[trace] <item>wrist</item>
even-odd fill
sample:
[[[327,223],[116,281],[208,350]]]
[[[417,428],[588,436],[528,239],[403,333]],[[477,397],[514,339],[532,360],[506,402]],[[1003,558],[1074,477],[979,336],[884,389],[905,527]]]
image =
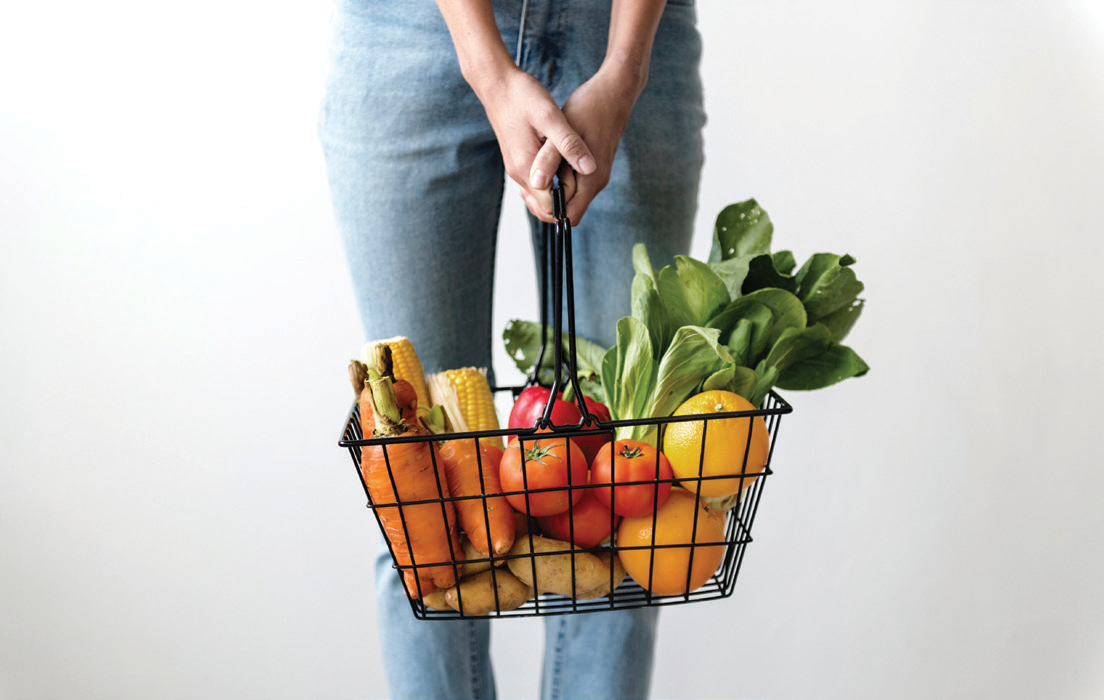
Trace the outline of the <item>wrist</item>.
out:
[[[513,71],[519,70],[503,46],[501,51],[495,50],[474,52],[459,56],[461,72],[465,80],[476,94],[480,98],[493,93],[503,86]]]
[[[642,93],[647,82],[649,64],[648,55],[628,49],[611,47],[606,56],[600,68],[598,73],[617,94],[631,102],[635,102],[636,98]]]

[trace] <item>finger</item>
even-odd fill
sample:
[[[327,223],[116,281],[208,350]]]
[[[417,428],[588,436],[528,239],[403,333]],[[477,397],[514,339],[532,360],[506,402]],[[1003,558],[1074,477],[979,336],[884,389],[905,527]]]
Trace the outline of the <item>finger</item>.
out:
[[[530,213],[535,217],[544,222],[553,223],[551,195],[549,191],[535,191],[522,190],[520,193]],[[542,194],[545,195],[544,199],[540,199]]]
[[[594,187],[592,183],[587,183],[585,177],[582,182],[575,183],[574,195],[570,200],[566,200],[567,217],[573,226],[577,226],[581,221],[590,204],[602,189]]]
[[[577,181],[575,172],[566,162],[561,165],[558,174],[561,188],[563,191],[565,203],[570,201],[574,196],[577,190]]]
[[[529,185],[531,190],[547,190],[551,188],[552,182],[552,174],[557,172],[563,159],[560,153],[550,140],[546,140],[534,158],[530,171]]]
[[[546,132],[546,147],[550,142],[555,149],[572,168],[585,175],[593,173],[597,167],[595,159],[582,137],[567,123],[566,119],[562,119],[555,122]],[[554,172],[553,168],[545,172]]]

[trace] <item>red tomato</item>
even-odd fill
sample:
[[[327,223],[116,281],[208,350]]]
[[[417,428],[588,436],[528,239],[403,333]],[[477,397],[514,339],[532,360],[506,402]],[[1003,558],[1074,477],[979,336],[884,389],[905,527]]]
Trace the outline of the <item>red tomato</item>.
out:
[[[512,437],[500,463],[500,482],[508,501],[517,511],[536,517],[550,516],[566,511],[570,504],[578,502],[582,495],[582,489],[567,490],[568,484],[583,485],[587,483],[587,465],[584,457],[578,446],[562,437],[547,433],[540,433],[532,438],[526,438],[519,443],[519,437]]]
[[[597,454],[591,466],[591,481],[595,484],[614,484],[613,488],[594,488],[596,498],[619,515],[630,517],[640,517],[651,514],[666,501],[671,489],[673,473],[666,456],[647,443],[627,439],[615,441],[612,451],[608,446]],[[660,480],[669,480],[664,483],[655,483]]]
[[[573,439],[579,446],[588,462],[591,463],[602,447],[612,440],[612,433],[602,433],[591,437],[581,437]],[[600,422],[605,422],[611,419],[609,409],[603,404],[588,397],[584,396],[584,400],[589,412]],[[594,430],[598,427],[592,424],[584,429]]]
[[[611,535],[621,518],[611,513],[608,507],[594,496],[595,489],[583,489],[583,496],[569,510],[559,514],[536,519],[543,534],[557,540],[574,543],[577,547],[586,548],[595,547]]]
[[[534,427],[542,415],[551,393],[550,388],[539,386],[531,386],[521,392],[512,407],[508,421],[508,427],[513,429]],[[576,404],[562,400],[562,394],[557,394],[550,418],[553,424],[559,426],[578,424],[581,420],[581,414]]]

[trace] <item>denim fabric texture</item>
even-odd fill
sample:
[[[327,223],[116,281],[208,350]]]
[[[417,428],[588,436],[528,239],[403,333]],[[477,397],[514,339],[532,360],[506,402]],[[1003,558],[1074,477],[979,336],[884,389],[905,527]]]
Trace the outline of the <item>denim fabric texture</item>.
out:
[[[366,340],[406,334],[414,342],[427,372],[465,366],[491,367],[493,341],[502,331],[491,327],[496,242],[505,177],[497,141],[479,101],[463,79],[445,22],[433,0],[339,0],[333,19],[330,61],[319,126],[337,227],[343,241]],[[705,122],[699,68],[701,48],[693,2],[669,2],[655,40],[647,86],[638,101],[621,142],[610,181],[572,232],[577,334],[607,346],[614,344],[616,321],[630,313],[631,246],[644,241],[657,268],[690,249],[703,155],[701,132]],[[495,686],[489,650],[491,627],[486,621],[420,621],[414,617],[383,543],[376,571],[379,631],[390,690],[393,698],[494,698]],[[546,617],[541,692],[543,698],[641,698],[649,695],[658,612],[655,608]],[[610,0],[493,0],[503,39],[523,69],[542,81],[559,104],[599,68],[606,50]],[[541,649],[519,650],[514,663],[532,663],[536,677]],[[529,217],[535,237],[540,223]]]

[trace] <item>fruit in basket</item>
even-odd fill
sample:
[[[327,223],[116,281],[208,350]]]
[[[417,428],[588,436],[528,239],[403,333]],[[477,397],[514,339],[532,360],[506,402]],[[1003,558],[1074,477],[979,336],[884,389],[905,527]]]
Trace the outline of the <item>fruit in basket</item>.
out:
[[[725,548],[725,513],[710,510],[693,494],[681,488],[673,488],[665,503],[656,511],[654,529],[652,515],[624,518],[618,528],[616,540],[621,560],[629,576],[642,587],[657,595],[680,595],[690,593],[705,584],[717,569],[723,559]],[[676,545],[656,548],[655,545]]]
[[[368,445],[361,448],[361,471],[364,484],[390,544],[396,564],[401,567],[407,594],[418,599],[437,587],[448,588],[456,582],[454,561],[463,560],[454,507],[449,499],[447,480],[432,452],[436,449],[432,440]],[[416,416],[418,399],[414,387],[404,380],[393,379],[390,350],[383,346],[369,358],[364,371],[368,377],[359,399],[360,419],[363,435],[376,438],[429,435]]]
[[[587,481],[587,464],[578,446],[565,438],[551,433],[538,431],[533,437],[513,436],[503,455],[500,466],[500,481],[505,496],[515,510],[536,517],[550,516],[566,511],[570,503],[577,503],[583,494],[581,489],[568,489],[569,485],[584,485]]]
[[[562,513],[536,519],[542,533],[558,540],[573,542],[577,546],[583,548],[594,548],[611,535],[621,516],[614,515],[606,504],[596,497],[594,489],[585,488],[579,501]]]
[[[520,393],[512,406],[507,426],[512,429],[525,429],[534,427],[541,416],[551,395],[551,389],[543,386],[530,386]],[[574,425],[579,423],[581,419],[581,414],[577,406],[573,403],[562,399],[562,393],[558,393],[550,415],[550,419],[554,425]]]
[[[514,429],[532,428],[542,415],[551,394],[551,389],[543,386],[531,386],[521,392],[513,405],[508,422],[509,428]],[[562,399],[562,391],[553,403],[550,420],[554,426],[576,426],[582,421],[582,415],[576,403]],[[592,437],[576,437],[572,439],[581,449],[588,464],[602,446],[611,440],[610,433],[597,433]],[[611,420],[609,409],[603,404],[584,395],[584,402],[592,416],[599,421],[607,421]],[[596,430],[597,426],[592,423],[582,428],[584,430]]]
[[[597,554],[581,551],[567,542],[534,535],[530,537],[519,537],[510,553],[507,565],[518,579],[535,588],[537,594],[554,593],[578,599],[592,599],[606,595],[621,583],[625,575],[625,570],[617,556],[610,552]]]
[[[612,439],[612,433],[597,433],[593,436],[574,438],[575,442],[579,445],[588,463],[592,462],[603,446],[609,443]],[[595,419],[601,422],[607,422],[611,420],[610,412],[607,406],[584,395],[584,401],[589,411]],[[597,425],[591,424],[584,427],[584,430],[597,430]]]
[[[672,488],[673,471],[667,457],[650,444],[629,439],[615,441],[612,448],[601,449],[591,463],[591,483],[596,484],[613,484],[612,487],[594,489],[595,497],[620,516],[648,516],[660,505],[664,503]]]
[[[675,476],[681,485],[703,497],[716,498],[734,494],[751,483],[765,468],[769,454],[769,438],[766,425],[761,415],[694,421],[672,422],[665,426],[662,451],[668,458]],[[743,397],[730,391],[714,390],[696,394],[681,404],[672,415],[677,416],[704,415],[719,413],[753,411],[756,407]],[[700,477],[732,477],[697,481]]]

